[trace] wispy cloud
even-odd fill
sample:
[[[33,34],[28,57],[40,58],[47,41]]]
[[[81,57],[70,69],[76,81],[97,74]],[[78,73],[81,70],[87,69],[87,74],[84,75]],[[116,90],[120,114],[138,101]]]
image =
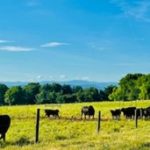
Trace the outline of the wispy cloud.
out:
[[[17,52],[25,52],[32,51],[35,49],[26,47],[16,46],[1,46],[0,49],[0,51],[4,51]]]
[[[84,80],[90,81],[90,77],[86,76],[78,76],[73,79],[75,80],[81,80],[86,81]]]
[[[123,12],[124,16],[129,17],[131,17],[137,20],[141,20],[146,22],[150,22],[150,15],[149,17],[150,9],[150,1],[146,0],[138,0],[134,1],[120,0],[111,0],[111,2],[115,4],[119,7],[120,7],[121,11]]]
[[[9,43],[14,41],[3,40],[0,40],[0,43]]]
[[[91,79],[87,76],[83,76],[85,77],[81,77],[81,80],[89,80]]]
[[[63,74],[58,77],[62,80],[63,80],[67,78],[67,76]]]
[[[57,42],[48,42],[50,43],[46,43],[42,45],[40,46],[42,47],[46,47],[44,48],[48,47],[46,48],[51,47],[57,47],[62,46],[69,45],[69,43]]]

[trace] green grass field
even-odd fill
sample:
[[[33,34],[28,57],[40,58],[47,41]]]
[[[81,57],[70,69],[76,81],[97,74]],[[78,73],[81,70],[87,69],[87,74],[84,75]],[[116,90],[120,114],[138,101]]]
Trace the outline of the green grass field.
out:
[[[150,150],[150,120],[139,120],[138,127],[136,130],[134,120],[126,120],[122,115],[120,121],[115,121],[111,119],[110,109],[119,108],[128,106],[132,106],[145,107],[150,106],[150,101],[140,101],[138,102],[107,102],[85,103],[70,104],[54,105],[46,105],[12,106],[8,106],[0,107],[0,114],[7,114],[11,116],[11,125],[7,133],[6,142],[0,141],[0,149],[9,150],[83,150],[118,150]],[[97,120],[80,120],[80,111],[82,106],[92,104],[96,111],[96,119],[100,109],[102,116],[101,129],[99,135],[96,130],[97,126]],[[35,132],[36,112],[37,108],[41,108],[40,128],[39,143],[35,145]],[[60,119],[52,119],[46,118],[44,112],[43,108],[58,108],[60,111]]]

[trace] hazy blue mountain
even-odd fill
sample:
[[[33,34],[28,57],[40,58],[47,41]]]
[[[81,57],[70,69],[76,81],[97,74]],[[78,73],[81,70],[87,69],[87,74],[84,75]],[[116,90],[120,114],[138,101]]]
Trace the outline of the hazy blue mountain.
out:
[[[40,84],[52,83],[55,82],[63,85],[64,84],[68,84],[72,86],[78,86],[78,85],[83,87],[84,88],[94,87],[99,89],[103,89],[108,86],[111,85],[117,85],[117,82],[97,82],[93,81],[79,80],[73,80],[69,81],[57,81],[59,82],[55,81],[41,81]],[[29,83],[27,82],[0,82],[0,83],[4,83],[5,84],[9,87],[14,86],[25,86],[25,85]]]
[[[94,87],[99,89],[103,89],[108,86],[111,85],[117,85],[117,82],[97,82],[93,81],[79,80],[71,80],[73,81],[68,81],[64,82],[64,84],[68,84],[72,86],[76,86],[79,85],[83,87],[83,88]]]

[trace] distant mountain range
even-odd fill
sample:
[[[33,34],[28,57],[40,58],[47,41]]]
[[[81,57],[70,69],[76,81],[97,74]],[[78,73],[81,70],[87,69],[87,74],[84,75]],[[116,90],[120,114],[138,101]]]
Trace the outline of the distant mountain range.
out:
[[[54,83],[58,83],[62,85],[67,84],[73,86],[80,86],[84,88],[94,87],[99,89],[103,89],[110,85],[116,85],[119,83],[115,82],[97,82],[93,81],[79,80],[72,80],[68,81],[44,81],[38,82],[41,84],[51,83],[49,84]],[[16,86],[24,86],[30,82],[0,82],[1,83],[5,84],[9,87]]]

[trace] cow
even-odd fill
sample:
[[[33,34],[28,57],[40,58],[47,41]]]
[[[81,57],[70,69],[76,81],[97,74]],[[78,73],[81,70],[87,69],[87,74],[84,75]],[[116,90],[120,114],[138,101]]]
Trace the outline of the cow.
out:
[[[6,132],[7,132],[10,126],[11,120],[11,118],[7,115],[0,115],[0,135],[1,135],[0,139],[3,139],[4,142],[6,137]]]
[[[150,107],[148,107],[144,109],[144,114],[142,115],[146,118],[144,119],[150,119]]]
[[[137,108],[136,111],[136,116],[137,118],[141,118],[142,119],[144,115],[144,109],[142,108]]]
[[[110,111],[112,115],[112,119],[116,119],[119,120],[120,119],[121,111],[120,109],[116,109],[114,110],[110,110]]]
[[[52,116],[56,118],[57,116],[59,119],[59,110],[58,109],[54,110],[50,109],[45,109],[45,115],[48,117]]]
[[[129,119],[133,119],[135,115],[135,113],[136,107],[128,107],[126,108],[122,108],[121,110],[126,118]]]
[[[83,115],[84,115],[85,120],[87,115],[88,116],[89,116],[90,119],[90,116],[93,116],[93,120],[94,118],[95,112],[94,107],[90,105],[91,106],[83,106],[81,110],[81,120]]]

